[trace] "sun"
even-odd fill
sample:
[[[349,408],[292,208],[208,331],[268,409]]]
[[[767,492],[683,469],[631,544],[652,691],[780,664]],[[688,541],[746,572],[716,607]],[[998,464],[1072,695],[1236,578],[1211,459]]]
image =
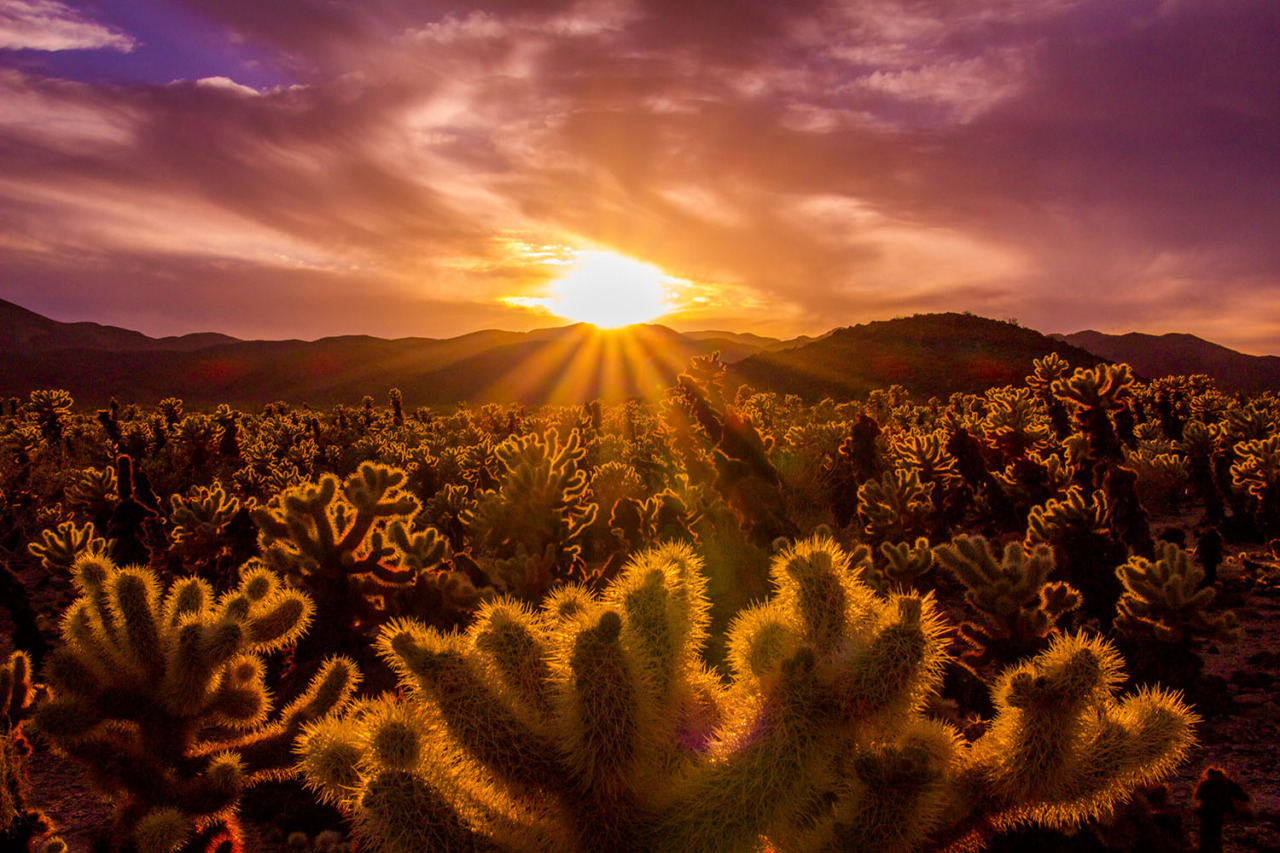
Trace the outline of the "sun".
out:
[[[551,283],[551,297],[545,305],[551,313],[568,319],[585,322],[600,328],[616,328],[652,320],[674,309],[668,298],[666,282],[673,280],[654,266],[607,251],[579,251],[574,253],[576,261],[564,275]]]

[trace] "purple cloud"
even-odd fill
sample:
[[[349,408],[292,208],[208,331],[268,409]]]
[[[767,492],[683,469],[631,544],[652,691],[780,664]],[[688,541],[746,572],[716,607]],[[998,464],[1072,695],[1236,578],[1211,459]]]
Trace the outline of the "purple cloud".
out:
[[[920,310],[972,310],[1053,331],[1189,331],[1256,352],[1280,352],[1280,171],[1280,80],[1273,71],[1280,10],[1265,0],[1227,4],[1198,0],[1118,5],[1097,0],[700,4],[653,0],[469,4],[190,1],[185,10],[229,46],[225,67],[155,83],[118,81],[14,60],[0,76],[0,296],[61,316],[97,319],[95,305],[146,331],[222,330],[235,334],[303,336],[341,332],[447,335],[486,325],[528,328],[550,322],[500,300],[538,295],[553,272],[522,246],[605,247],[652,264],[689,283],[678,327],[726,325],[787,335]],[[311,295],[305,311],[234,310],[236,293],[284,306]],[[123,297],[89,297],[91,286],[148,304],[133,323]],[[106,14],[93,24],[128,39]]]

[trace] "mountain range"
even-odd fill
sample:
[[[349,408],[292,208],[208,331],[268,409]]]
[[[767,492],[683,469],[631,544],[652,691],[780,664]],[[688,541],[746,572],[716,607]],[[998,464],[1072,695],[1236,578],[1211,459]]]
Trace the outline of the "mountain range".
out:
[[[1104,335],[1094,332],[1051,337],[1015,324],[964,314],[927,314],[836,329],[822,336],[786,340],[726,331],[678,332],[660,325],[639,325],[606,332],[584,324],[522,332],[487,330],[444,339],[343,336],[315,340],[247,341],[211,332],[155,339],[131,330],[91,323],[61,323],[0,299],[0,396],[25,396],[37,388],[66,388],[79,406],[103,406],[111,399],[148,404],[168,396],[181,398],[190,409],[226,402],[241,408],[283,400],[320,406],[357,402],[366,394],[381,400],[391,386],[400,388],[407,406],[446,405],[460,402],[580,403],[594,398],[609,401],[660,394],[693,357],[717,352],[728,367],[728,384],[815,398],[850,399],[895,383],[921,398],[1022,382],[1035,359],[1054,351],[1074,366],[1090,366],[1105,360],[1126,360],[1146,379],[1173,373],[1208,373],[1226,390],[1280,389],[1280,358],[1248,356],[1190,336]]]

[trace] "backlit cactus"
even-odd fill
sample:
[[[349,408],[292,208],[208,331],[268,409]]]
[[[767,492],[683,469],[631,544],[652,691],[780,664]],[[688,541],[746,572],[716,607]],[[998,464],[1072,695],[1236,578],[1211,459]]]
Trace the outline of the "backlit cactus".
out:
[[[965,601],[977,614],[976,621],[964,623],[960,629],[974,647],[975,656],[981,660],[1008,662],[1041,649],[1056,630],[1058,619],[1081,604],[1080,593],[1066,582],[1048,580],[1055,567],[1053,549],[1043,543],[1028,550],[1016,541],[1007,545],[1000,560],[996,560],[987,541],[981,536],[960,536],[935,550],[937,561],[948,568],[966,588]]]
[[[1086,502],[1082,489],[1072,486],[1062,500],[1054,499],[1031,509],[1024,543],[1029,548],[1041,543],[1053,546],[1056,562],[1066,579],[1083,594],[1085,610],[1105,624],[1109,624],[1120,593],[1120,585],[1115,576],[1115,568],[1128,558],[1128,551],[1110,527],[1110,507],[1105,492],[1095,491]]]
[[[866,535],[876,542],[909,540],[931,532],[934,507],[933,494],[936,484],[922,481],[918,470],[906,471],[894,469],[885,473],[880,480],[869,480],[858,488],[858,512]]]
[[[585,453],[580,434],[575,428],[562,443],[554,432],[511,437],[495,449],[501,469],[497,488],[479,493],[475,509],[466,512],[462,519],[475,538],[476,545],[502,559],[514,558],[519,547],[534,558],[551,551],[553,562],[564,575],[580,551],[577,541],[595,520],[599,508],[588,499],[587,472],[580,467]],[[545,585],[530,586],[517,574],[495,572],[495,580],[508,590],[534,599],[545,591]]]
[[[1234,613],[1227,611],[1214,612],[1210,606],[1217,595],[1213,586],[1205,584],[1205,572],[1192,561],[1189,554],[1173,543],[1166,543],[1155,561],[1134,556],[1116,570],[1124,589],[1118,603],[1113,627],[1124,643],[1128,657],[1147,675],[1166,682],[1191,683],[1203,664],[1197,653],[1204,640],[1237,640],[1243,635]]]
[[[1230,467],[1234,487],[1249,496],[1254,517],[1260,530],[1267,536],[1280,536],[1280,432],[1267,438],[1244,441],[1236,445],[1235,450],[1239,460]]]
[[[386,617],[383,596],[374,594],[378,587],[409,587],[426,571],[433,569],[447,552],[435,534],[411,530],[420,504],[404,490],[405,475],[401,470],[366,462],[342,484],[332,475],[324,475],[317,484],[303,484],[288,490],[252,513],[259,528],[264,560],[293,587],[307,591],[325,617],[299,644],[294,655],[307,672],[325,655],[336,650],[355,655],[366,664],[368,639]]]
[[[948,726],[925,718],[922,709],[941,681],[943,627],[928,597],[872,594],[844,553],[829,540],[811,538],[779,554],[772,564],[773,597],[741,613],[729,632],[731,683],[723,683],[700,663],[708,608],[699,561],[686,546],[666,545],[637,555],[599,598],[576,586],[562,587],[537,612],[514,600],[493,601],[465,634],[443,634],[408,620],[384,628],[378,648],[400,677],[402,693],[361,704],[309,727],[298,743],[299,767],[310,786],[349,815],[363,844],[377,851],[724,851],[884,850],[893,853],[980,842],[998,829],[1026,820],[1069,826],[1102,812],[1138,784],[1166,775],[1191,741],[1192,715],[1174,696],[1151,690],[1117,703],[1118,657],[1099,641],[1069,636],[1001,678],[996,698],[1000,712],[983,738],[969,746]]]
[[[313,606],[305,595],[285,588],[274,574],[259,565],[247,564],[236,589],[218,598],[201,578],[182,579],[163,591],[153,572],[137,567],[118,568],[106,557],[85,555],[72,567],[79,596],[63,618],[62,645],[51,654],[45,672],[50,697],[36,711],[33,724],[57,752],[83,765],[93,788],[113,802],[116,841],[144,853],[177,850],[189,839],[223,826],[234,831],[236,806],[246,788],[287,768],[291,742],[303,725],[316,720],[346,700],[358,676],[351,662],[340,658],[329,661],[307,690],[273,717],[272,698],[264,682],[263,654],[293,644],[312,618]]]
[[[0,850],[25,850],[32,839],[49,829],[42,812],[28,805],[24,755],[30,750],[20,734],[42,690],[33,680],[32,663],[26,652],[14,651],[0,667]]]

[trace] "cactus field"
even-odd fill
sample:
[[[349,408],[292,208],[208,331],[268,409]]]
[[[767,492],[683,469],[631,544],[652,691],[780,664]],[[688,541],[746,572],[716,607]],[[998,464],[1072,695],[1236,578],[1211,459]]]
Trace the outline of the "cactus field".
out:
[[[1280,653],[1280,395],[1223,393],[1204,375],[1139,381],[1126,364],[1074,369],[1050,354],[1020,384],[918,400],[896,385],[844,402],[730,388],[718,357],[696,357],[661,398],[574,406],[421,406],[392,388],[353,405],[191,409],[178,398],[85,411],[58,388],[0,401],[0,566],[4,571],[0,850],[129,853],[276,851],[660,853],[1280,850],[1280,788],[1274,781]]]

